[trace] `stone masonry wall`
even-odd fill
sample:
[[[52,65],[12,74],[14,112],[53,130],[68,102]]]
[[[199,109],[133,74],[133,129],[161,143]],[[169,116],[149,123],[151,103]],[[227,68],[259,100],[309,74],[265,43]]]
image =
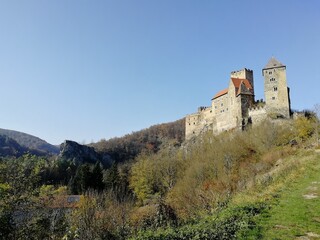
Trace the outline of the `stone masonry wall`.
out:
[[[283,116],[281,117],[290,118],[290,113],[289,98],[286,77],[286,71],[285,67],[279,67],[281,68],[265,69],[263,70],[264,78],[264,83],[265,81],[264,88],[266,105],[266,109],[269,114]]]
[[[265,106],[261,107],[258,107],[249,109],[248,114],[251,119],[252,123],[252,124],[256,124],[262,121],[267,118],[267,112]]]
[[[200,107],[197,113],[191,114],[186,116],[186,139],[190,139],[194,136],[196,136],[205,131],[212,130],[213,126],[214,116],[214,114],[211,107]]]

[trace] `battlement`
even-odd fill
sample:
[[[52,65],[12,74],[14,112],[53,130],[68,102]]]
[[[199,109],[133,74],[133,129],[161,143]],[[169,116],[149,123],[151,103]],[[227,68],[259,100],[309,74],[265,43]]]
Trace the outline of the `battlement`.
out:
[[[265,110],[266,108],[266,106],[264,105],[256,105],[258,106],[254,106],[248,109],[249,113],[249,114],[255,112],[261,112],[261,110]]]
[[[233,71],[232,71],[230,75],[231,75],[231,78],[241,78],[250,80],[253,79],[253,71],[249,69],[245,68],[244,69]]]
[[[253,106],[252,106],[247,110],[252,111],[253,111],[262,109],[266,107],[266,103],[265,102],[261,100],[262,101],[257,100],[259,101],[255,102]]]
[[[253,70],[252,70],[245,68],[244,69],[233,71],[231,72],[231,76],[234,75],[236,75],[244,73],[244,72],[253,73]]]
[[[199,107],[198,108],[198,112],[201,112],[207,110],[208,108],[212,108],[210,107],[205,106],[201,106]]]

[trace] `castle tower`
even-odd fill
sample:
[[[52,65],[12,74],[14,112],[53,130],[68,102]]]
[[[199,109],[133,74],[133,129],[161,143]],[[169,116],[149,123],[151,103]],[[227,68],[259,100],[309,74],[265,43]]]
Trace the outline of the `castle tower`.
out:
[[[267,113],[276,117],[280,117],[289,118],[290,116],[290,109],[289,88],[287,87],[286,72],[286,66],[279,62],[279,61],[272,57],[268,63],[262,71],[262,75],[264,76],[264,92],[265,96],[266,106]]]
[[[247,79],[250,83],[252,87],[253,93],[254,95],[254,86],[253,75],[253,71],[249,69],[245,68],[244,69],[236,71],[232,71],[231,74],[231,79],[234,78],[243,79]]]

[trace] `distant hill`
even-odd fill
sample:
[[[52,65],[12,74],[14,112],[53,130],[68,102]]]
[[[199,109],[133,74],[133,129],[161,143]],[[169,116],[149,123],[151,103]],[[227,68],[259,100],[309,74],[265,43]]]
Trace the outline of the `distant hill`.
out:
[[[108,153],[114,161],[118,162],[122,162],[127,161],[134,158],[141,153],[144,152],[156,153],[158,151],[164,146],[169,145],[181,145],[185,138],[185,120],[184,118],[173,122],[160,124],[149,127],[149,128],[128,134],[122,137],[113,138],[108,140],[102,140],[96,143],[91,144],[98,152],[103,153]]]
[[[46,152],[40,151],[36,149],[30,149],[26,147],[20,145],[18,142],[11,138],[5,135],[0,135],[0,157],[20,157],[23,155],[28,153],[39,156],[44,156],[49,154]]]
[[[14,157],[19,157],[23,155],[24,153],[28,152],[28,149],[24,147],[23,147],[14,140],[8,137],[9,136],[0,135],[0,156],[3,157],[9,157],[7,156]]]
[[[30,150],[35,150],[36,152],[40,152],[48,154],[52,154],[54,155],[59,154],[59,147],[50,144],[43,140],[39,138],[25,133],[12,130],[2,129],[0,129],[0,135],[6,136],[14,140],[21,146]]]

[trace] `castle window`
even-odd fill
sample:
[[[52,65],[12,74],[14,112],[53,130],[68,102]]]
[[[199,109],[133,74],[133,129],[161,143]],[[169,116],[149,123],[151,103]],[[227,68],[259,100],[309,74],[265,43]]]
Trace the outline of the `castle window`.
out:
[[[194,124],[195,126],[195,121]]]
[[[221,103],[221,106],[223,106],[223,103]]]
[[[274,87],[274,91],[277,91],[277,87]]]
[[[275,100],[275,97],[272,97],[272,100]]]
[[[273,74],[272,73],[272,71],[269,71],[269,75]]]
[[[271,82],[275,81],[275,78],[271,78],[270,81]]]

